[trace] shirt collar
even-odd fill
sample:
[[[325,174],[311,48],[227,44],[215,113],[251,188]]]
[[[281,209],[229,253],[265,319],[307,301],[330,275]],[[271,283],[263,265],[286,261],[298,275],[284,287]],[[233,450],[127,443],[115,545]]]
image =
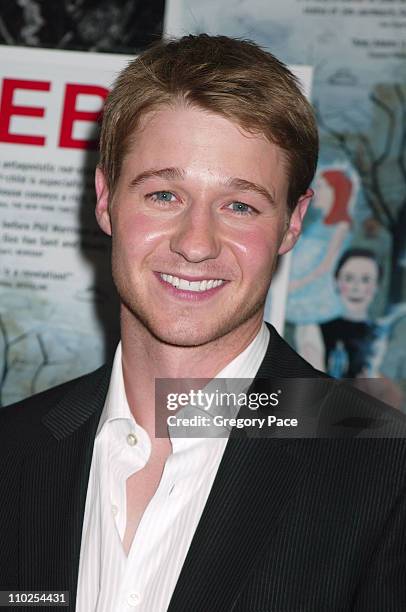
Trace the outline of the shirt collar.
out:
[[[122,364],[122,349],[120,341],[115,352],[109,386],[104,405],[99,422],[96,437],[100,432],[104,424],[108,421],[121,418],[135,421],[128,404],[124,384]]]
[[[215,378],[254,378],[265,355],[269,341],[270,333],[265,323],[262,322],[261,328],[251,343],[216,375]]]
[[[261,328],[255,337],[247,347],[219,372],[216,374],[215,378],[231,379],[235,378],[248,379],[254,378],[265,355],[269,341],[270,334],[266,324],[262,322]],[[117,347],[114,358],[110,382],[105,402],[99,422],[96,437],[97,437],[106,422],[116,419],[128,419],[135,423],[136,422],[131,412],[126,396],[123,376],[122,361],[122,350],[120,341]]]

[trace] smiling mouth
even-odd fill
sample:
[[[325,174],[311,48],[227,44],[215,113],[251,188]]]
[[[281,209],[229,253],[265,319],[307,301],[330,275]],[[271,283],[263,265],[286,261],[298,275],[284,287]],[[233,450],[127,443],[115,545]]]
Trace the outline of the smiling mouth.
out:
[[[195,292],[197,293],[206,291],[220,286],[226,282],[222,279],[204,279],[195,281],[191,281],[183,278],[168,274],[158,273],[162,280],[171,285],[175,288],[179,290]]]

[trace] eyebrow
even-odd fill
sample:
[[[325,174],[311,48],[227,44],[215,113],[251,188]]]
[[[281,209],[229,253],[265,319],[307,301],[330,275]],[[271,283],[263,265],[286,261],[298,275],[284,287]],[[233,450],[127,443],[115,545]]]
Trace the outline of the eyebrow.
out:
[[[239,191],[252,192],[256,193],[261,196],[268,200],[268,201],[273,207],[276,204],[274,196],[270,192],[269,190],[262,186],[247,180],[239,178],[234,178],[227,180],[226,185],[231,188]]]
[[[184,179],[185,175],[184,171],[178,168],[172,167],[160,169],[153,169],[145,171],[139,174],[133,179],[130,182],[130,188],[135,188],[147,180],[154,177],[167,179],[168,180],[175,180]]]
[[[163,178],[169,180],[183,180],[185,177],[185,170],[175,167],[167,167],[169,168],[147,170],[139,174],[130,181],[130,188],[133,189],[137,187],[144,182],[151,178]],[[225,187],[240,191],[256,193],[268,200],[269,203],[274,207],[276,203],[273,194],[266,188],[253,182],[240,178],[228,178],[223,183]]]

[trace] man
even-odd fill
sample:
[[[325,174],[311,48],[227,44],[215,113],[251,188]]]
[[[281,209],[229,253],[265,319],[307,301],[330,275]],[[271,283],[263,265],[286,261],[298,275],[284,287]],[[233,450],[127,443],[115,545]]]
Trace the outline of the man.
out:
[[[404,610],[406,605],[405,574],[406,448],[403,439],[357,439],[352,418],[340,422],[352,432],[344,439],[257,438],[245,435],[219,439],[155,437],[155,379],[313,377],[319,375],[262,322],[264,303],[277,257],[295,246],[312,193],[309,188],[317,160],[317,133],[313,114],[290,72],[271,55],[249,42],[202,35],[157,45],[130,64],[119,77],[107,102],[102,127],[100,163],[96,175],[96,215],[101,229],[112,237],[112,271],[121,301],[121,342],[112,365],[2,411],[1,418],[2,496],[0,548],[2,589],[70,590],[71,608],[81,612],[138,610],[143,612],[305,610]],[[370,405],[359,393],[340,389],[329,396],[328,409],[354,402],[372,429],[381,425],[383,409]]]

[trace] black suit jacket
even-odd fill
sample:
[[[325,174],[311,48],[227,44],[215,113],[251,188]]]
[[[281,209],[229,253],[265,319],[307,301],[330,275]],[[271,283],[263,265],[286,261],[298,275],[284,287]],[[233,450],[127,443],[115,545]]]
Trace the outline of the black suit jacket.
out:
[[[404,439],[367,439],[359,437],[359,421],[348,436],[329,439],[252,439],[239,432],[229,440],[208,500],[193,539],[169,607],[169,612],[288,612],[344,611],[385,612],[406,610],[406,447]],[[104,366],[93,373],[35,396],[0,411],[0,590],[70,590],[72,611],[76,594],[83,515],[94,439],[110,378],[110,366]],[[257,377],[314,377],[319,374],[304,361],[271,329],[271,341]],[[369,403],[355,392],[338,390],[329,395],[326,408],[330,413],[352,400],[368,413],[366,421],[372,428],[382,422],[380,406],[369,409]],[[404,417],[394,417],[402,433]]]

